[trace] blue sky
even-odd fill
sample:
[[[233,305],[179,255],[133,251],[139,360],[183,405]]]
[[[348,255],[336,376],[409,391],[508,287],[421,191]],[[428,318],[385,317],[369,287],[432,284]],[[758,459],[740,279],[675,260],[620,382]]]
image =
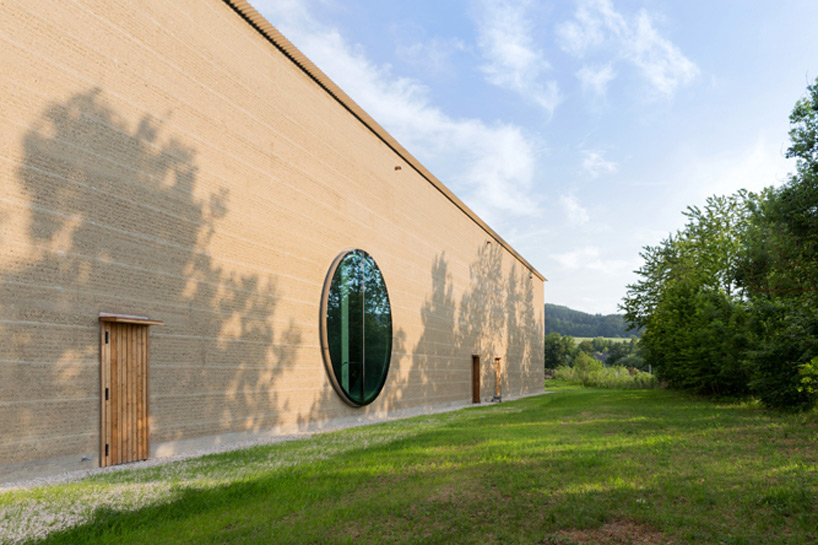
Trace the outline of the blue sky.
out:
[[[788,144],[788,116],[795,102],[818,75],[818,1],[608,0],[436,0],[391,1],[355,0],[250,0],[258,10],[456,194],[548,278],[545,301],[593,313],[614,313],[641,262],[639,250],[658,243],[685,222],[681,213],[688,205],[701,205],[708,196],[780,184],[795,166],[782,156]]]

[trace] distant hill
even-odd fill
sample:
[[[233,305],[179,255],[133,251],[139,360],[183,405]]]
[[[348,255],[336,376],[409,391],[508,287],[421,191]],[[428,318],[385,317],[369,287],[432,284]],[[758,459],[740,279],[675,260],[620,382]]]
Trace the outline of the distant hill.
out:
[[[568,307],[545,303],[545,334],[555,332],[565,335],[580,337],[622,337],[626,338],[639,333],[630,331],[622,315],[614,314],[608,315],[590,314],[568,308]]]

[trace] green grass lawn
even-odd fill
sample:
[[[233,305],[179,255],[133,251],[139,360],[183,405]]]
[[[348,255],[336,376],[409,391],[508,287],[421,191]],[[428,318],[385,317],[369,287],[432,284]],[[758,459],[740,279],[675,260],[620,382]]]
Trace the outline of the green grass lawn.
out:
[[[0,493],[0,543],[22,527],[33,533],[42,523],[25,526],[25,517],[43,517],[55,527],[76,520],[77,526],[48,534],[44,543],[167,543],[258,544],[315,543],[569,544],[573,543],[814,544],[818,538],[818,424],[815,415],[778,415],[747,404],[715,404],[664,390],[599,390],[560,386],[553,394],[319,435],[300,440],[140,470],[101,475],[70,484]]]

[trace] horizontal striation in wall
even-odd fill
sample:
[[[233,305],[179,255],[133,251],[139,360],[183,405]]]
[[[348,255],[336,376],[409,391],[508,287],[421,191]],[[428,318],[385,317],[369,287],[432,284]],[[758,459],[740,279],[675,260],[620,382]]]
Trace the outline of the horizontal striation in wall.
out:
[[[98,452],[100,439],[99,313],[132,314],[164,321],[150,329],[150,424],[152,445],[270,429],[298,429],[418,407],[459,403],[471,399],[471,356],[480,355],[481,397],[494,395],[494,358],[501,358],[501,391],[512,396],[543,390],[543,285],[539,277],[364,125],[223,2],[197,0],[128,2],[123,0],[44,3],[4,0],[0,23],[3,110],[0,114],[0,319],[0,356],[0,465]],[[331,387],[322,360],[319,332],[319,306],[326,274],[334,258],[348,248],[363,248],[375,258],[387,283],[393,315],[393,358],[384,391],[370,406],[354,410],[343,403]]]

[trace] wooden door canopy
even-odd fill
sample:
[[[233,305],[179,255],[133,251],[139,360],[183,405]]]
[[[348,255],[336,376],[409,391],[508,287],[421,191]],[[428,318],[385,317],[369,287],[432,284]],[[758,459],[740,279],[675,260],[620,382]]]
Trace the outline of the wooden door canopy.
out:
[[[164,325],[164,322],[159,320],[154,320],[146,317],[140,316],[117,314],[103,313],[99,313],[99,321],[101,322],[134,324],[143,325]]]
[[[148,459],[150,455],[149,402],[149,325],[163,325],[162,321],[136,316],[100,313],[100,378],[101,382],[100,439],[100,466],[105,466]]]

